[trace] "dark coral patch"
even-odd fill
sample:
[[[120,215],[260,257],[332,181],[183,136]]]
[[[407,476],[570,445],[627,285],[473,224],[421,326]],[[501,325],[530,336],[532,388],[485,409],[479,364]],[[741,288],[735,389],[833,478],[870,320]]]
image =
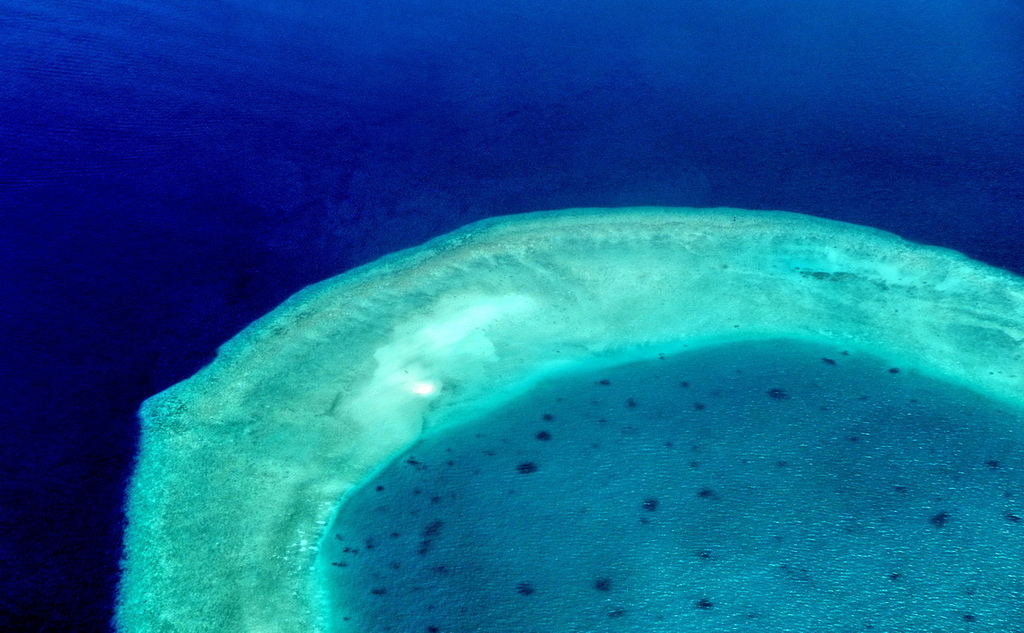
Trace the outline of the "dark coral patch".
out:
[[[439,520],[436,520],[426,525],[423,531],[423,536],[426,538],[432,537],[438,535],[443,525],[443,522]]]
[[[530,595],[534,593],[535,589],[531,582],[520,582],[517,586],[516,590],[518,594],[523,595]]]
[[[527,462],[519,464],[516,468],[517,472],[521,474],[528,474],[536,472],[540,468],[533,462]]]

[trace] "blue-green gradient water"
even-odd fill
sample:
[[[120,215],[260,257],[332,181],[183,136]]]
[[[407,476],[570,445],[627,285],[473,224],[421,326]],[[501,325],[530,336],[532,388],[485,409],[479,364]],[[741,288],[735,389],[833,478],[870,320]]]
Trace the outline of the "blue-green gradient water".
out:
[[[783,341],[762,341],[701,350],[601,371],[560,376],[486,418],[430,433],[352,495],[331,527],[323,548],[337,624],[361,631],[441,632],[700,631],[815,632],[1024,631],[1024,469],[1021,414],[972,393],[843,349]]]

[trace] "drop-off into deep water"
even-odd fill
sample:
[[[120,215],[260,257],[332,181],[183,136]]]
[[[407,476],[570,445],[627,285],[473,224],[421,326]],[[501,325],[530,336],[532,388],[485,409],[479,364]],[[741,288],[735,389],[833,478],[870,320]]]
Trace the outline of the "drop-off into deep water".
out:
[[[353,494],[328,532],[320,563],[331,585],[339,630],[537,633],[555,631],[1015,631],[1024,617],[1024,419],[975,394],[840,348],[774,341],[731,345],[549,379],[528,395],[484,418],[428,434]]]
[[[848,375],[873,405],[901,383],[871,385],[871,380],[929,377],[996,400],[1017,412],[1024,401],[1024,280],[945,249],[918,245],[874,229],[788,213],[717,209],[630,208],[573,210],[493,218],[305,289],[221,347],[214,362],[190,379],[148,400],[143,407],[140,453],[129,491],[124,568],[116,622],[121,632],[186,631],[305,633],[360,629],[343,617],[356,611],[339,589],[326,549],[335,545],[331,521],[348,519],[347,495],[414,443],[467,420],[486,418],[556,377],[606,371],[610,385],[568,386],[548,425],[506,438],[527,445],[502,473],[518,491],[501,503],[537,498],[558,471],[543,455],[569,442],[577,391],[627,402],[601,429],[581,411],[578,427],[606,437],[564,457],[606,454],[619,441],[620,468],[642,478],[636,489],[608,480],[618,500],[592,488],[591,515],[620,516],[622,534],[654,537],[674,527],[691,555],[699,524],[685,524],[696,512],[735,537],[706,545],[710,558],[660,558],[658,543],[641,542],[628,562],[597,559],[579,569],[579,583],[564,585],[565,607],[546,610],[551,632],[575,616],[603,623],[667,622],[684,627],[682,618],[761,618],[762,625],[807,613],[840,627],[866,627],[801,596],[824,591],[850,614],[876,619],[880,604],[866,604],[869,571],[902,575],[876,591],[912,591],[928,556],[949,559],[929,569],[937,598],[922,608],[943,632],[956,625],[982,627],[1014,609],[1006,592],[1014,581],[1002,561],[1016,553],[1009,545],[972,550],[963,539],[942,549],[961,530],[1011,530],[1020,511],[1009,500],[999,507],[983,479],[1013,478],[1015,454],[963,456],[946,451],[946,463],[963,463],[962,480],[937,502],[939,473],[929,489],[921,472],[906,472],[906,492],[878,493],[867,468],[852,480],[773,453],[798,445],[784,436],[827,426],[779,418],[793,427],[743,438],[722,418],[723,450],[683,476],[670,475],[669,459],[688,449],[684,437],[633,455],[630,443],[658,430],[656,404],[699,422],[729,413],[708,385],[694,376],[687,403],[679,386],[634,388],[618,367],[664,354],[666,364],[730,344],[783,339],[828,347],[836,366],[812,359],[813,369],[750,385],[750,398],[731,398],[773,411],[817,406],[804,373],[842,378],[863,355],[900,370]],[[800,557],[798,528],[769,530],[784,509],[831,507],[847,498],[866,503],[899,500],[901,515],[863,514],[811,522],[803,535],[824,552],[847,543],[888,543],[886,535],[932,546],[916,563],[908,549],[898,570],[869,569],[876,552],[850,552],[832,572]],[[880,421],[854,445],[830,445],[830,468],[844,466],[839,457],[975,446],[967,439],[991,425],[987,417],[957,432],[909,431],[910,413]],[[555,595],[539,564],[491,573],[503,598],[466,621],[504,621],[503,608]],[[816,473],[850,492],[834,499],[800,497],[824,489],[803,481]],[[728,544],[771,533],[784,539],[728,558]],[[371,583],[352,598],[397,598],[401,589]],[[769,485],[791,487],[790,505],[749,490]],[[909,624],[919,605],[907,596],[890,621]],[[438,519],[435,555],[459,524]],[[567,547],[560,555],[600,556],[608,548]],[[990,599],[966,600],[963,575],[980,578],[969,590]],[[749,361],[736,368],[752,375],[776,365]],[[884,426],[898,422],[906,442],[933,437],[914,449]],[[838,524],[854,530],[845,542],[832,537]],[[853,421],[858,411],[840,409],[836,394],[835,415]],[[790,565],[795,578],[780,578],[774,563]],[[675,591],[688,591],[675,611],[668,608]],[[430,521],[400,530],[424,535]],[[650,416],[650,431],[627,420]],[[708,581],[679,589],[697,573]],[[758,473],[756,464],[791,463]],[[614,436],[632,423],[638,436]],[[754,609],[757,597],[783,596]],[[761,519],[727,523],[744,512]],[[749,451],[727,442],[730,431]],[[566,480],[566,493],[586,483]],[[789,397],[764,396],[776,387]],[[640,594],[644,582],[660,588]],[[522,519],[508,508],[507,522]],[[979,489],[971,503],[962,494]]]

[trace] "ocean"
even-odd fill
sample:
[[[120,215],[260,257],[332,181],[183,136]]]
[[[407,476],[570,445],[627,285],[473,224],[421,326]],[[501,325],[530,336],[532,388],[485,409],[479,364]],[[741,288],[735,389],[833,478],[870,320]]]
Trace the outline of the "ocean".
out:
[[[547,209],[655,205],[785,210],[885,229],[917,242],[952,248],[993,266],[1024,275],[1024,6],[1013,0],[743,2],[538,2],[238,0],[0,0],[0,310],[3,440],[0,452],[0,629],[14,631],[110,631],[122,567],[126,490],[139,446],[139,406],[146,399],[189,377],[213,359],[217,347],[301,288],[486,217]],[[642,566],[617,567],[586,566],[568,598],[607,627],[606,611],[627,610],[617,624],[658,617],[738,617],[756,612],[736,603],[747,593],[691,584],[682,616],[666,614],[667,585],[642,609],[626,572],[641,574]],[[949,626],[994,626],[1015,612],[981,586],[974,597],[942,598]],[[699,482],[639,491],[608,511],[664,523]],[[965,503],[948,496],[950,505],[921,506],[907,533],[935,539],[965,528]],[[965,481],[1012,477],[1011,467],[992,469],[969,459],[970,443],[946,456],[972,464]],[[553,590],[522,567],[508,581],[537,583],[531,597],[494,589],[517,608]],[[542,445],[532,435],[545,429],[533,423],[514,439],[535,452],[558,447],[564,430]],[[522,487],[552,474],[537,456],[537,473],[495,472]],[[894,384],[884,371],[862,389],[876,403]],[[606,448],[632,414],[623,409],[600,437]],[[769,406],[800,406],[796,382],[787,381],[789,400],[759,399]],[[807,568],[795,550],[771,563]],[[612,579],[610,592],[589,587],[598,573]],[[786,579],[773,576],[767,586],[787,596]],[[636,390],[637,411],[649,411],[649,396]],[[943,511],[951,516],[941,530],[927,521]],[[643,510],[645,494],[660,500],[657,511]],[[877,590],[892,595],[904,585],[879,583]],[[878,629],[890,621],[865,610]],[[688,609],[706,597],[714,609]],[[704,393],[709,418],[717,402]],[[991,526],[1013,527],[993,514]],[[720,505],[739,503],[723,491]],[[820,604],[807,612],[829,618]],[[990,459],[1012,465],[1011,454]],[[808,570],[813,580],[831,572]]]

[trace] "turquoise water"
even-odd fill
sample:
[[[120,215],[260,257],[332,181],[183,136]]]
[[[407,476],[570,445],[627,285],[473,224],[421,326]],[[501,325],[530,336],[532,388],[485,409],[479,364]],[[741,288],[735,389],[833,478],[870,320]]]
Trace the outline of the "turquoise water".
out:
[[[1024,469],[1021,415],[975,394],[839,349],[782,341],[734,344],[592,373],[560,376],[487,418],[429,434],[353,494],[333,524],[323,549],[338,626],[360,631],[459,631],[544,632],[593,631],[1024,631]]]

